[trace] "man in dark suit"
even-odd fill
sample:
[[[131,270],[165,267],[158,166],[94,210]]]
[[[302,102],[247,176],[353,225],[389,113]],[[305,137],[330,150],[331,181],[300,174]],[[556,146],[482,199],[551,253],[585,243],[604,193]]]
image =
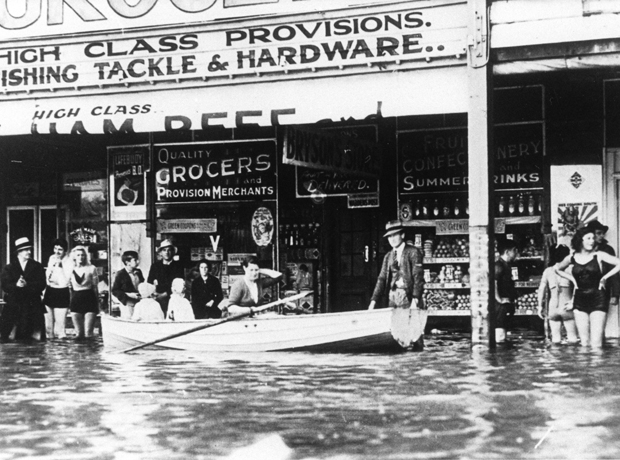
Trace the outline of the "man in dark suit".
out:
[[[389,306],[393,309],[391,331],[394,338],[405,348],[413,347],[414,350],[421,350],[423,346],[423,335],[427,317],[422,297],[424,285],[423,268],[423,254],[419,249],[405,243],[405,229],[401,221],[391,221],[386,224],[386,237],[392,249],[385,255],[380,273],[370,302],[369,309],[374,309],[377,301],[388,291]]]
[[[222,313],[218,306],[223,299],[223,295],[221,285],[218,279],[214,276],[210,274],[211,270],[211,263],[205,259],[201,259],[198,264],[199,276],[193,280],[191,288],[191,302],[194,313],[195,319],[216,318],[220,318]]]
[[[121,310],[121,318],[132,319],[135,304],[140,300],[140,296],[138,292],[138,285],[144,281],[144,277],[141,271],[138,267],[139,263],[139,257],[137,252],[132,250],[123,252],[121,259],[125,267],[117,272],[112,288],[112,294],[122,303]]]
[[[16,261],[5,266],[0,277],[3,289],[6,293],[5,299],[6,303],[0,316],[0,339],[4,342],[8,341],[15,327],[15,339],[20,341],[37,340],[45,340],[45,308],[42,301],[42,294],[46,286],[45,270],[40,263],[32,259],[32,244],[26,237],[15,240]]]

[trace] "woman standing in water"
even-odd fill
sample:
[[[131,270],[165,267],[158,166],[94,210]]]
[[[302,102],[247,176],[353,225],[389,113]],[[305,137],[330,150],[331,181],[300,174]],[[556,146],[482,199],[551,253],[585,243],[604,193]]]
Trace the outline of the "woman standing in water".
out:
[[[71,286],[73,293],[70,306],[75,330],[76,330],[76,338],[93,337],[95,318],[99,311],[98,304],[98,278],[96,267],[89,263],[87,249],[83,246],[76,246],[71,252],[71,257],[74,262],[73,271],[71,277]]]
[[[555,270],[558,275],[572,282],[575,287],[573,298],[574,315],[582,346],[603,347],[604,331],[609,302],[609,296],[606,290],[606,283],[609,278],[620,271],[620,259],[603,252],[595,250],[595,236],[592,229],[584,228],[577,231],[571,242],[574,251],[573,255],[567,256],[563,261],[556,265]],[[614,267],[603,276],[602,261]],[[565,271],[570,265],[574,266],[571,273]]]
[[[56,239],[53,243],[53,253],[50,257],[46,271],[47,286],[43,300],[47,310],[46,317],[46,328],[48,338],[66,338],[65,324],[67,313],[70,303],[70,291],[69,287],[73,264],[67,253],[68,245],[66,241],[62,239]]]

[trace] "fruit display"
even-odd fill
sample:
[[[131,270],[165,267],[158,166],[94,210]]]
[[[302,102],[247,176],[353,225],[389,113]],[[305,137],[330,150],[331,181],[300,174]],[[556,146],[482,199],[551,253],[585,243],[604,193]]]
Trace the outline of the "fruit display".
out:
[[[469,294],[458,294],[456,297],[456,309],[459,310],[466,310],[470,309],[471,305],[471,298]]]
[[[537,293],[536,291],[530,293],[524,294],[518,297],[515,305],[518,310],[536,310],[538,302]]]
[[[520,253],[521,257],[541,257],[543,254],[543,249],[539,246],[536,245],[534,238],[528,238],[527,243]]]
[[[456,304],[455,303],[456,296],[453,291],[445,290],[426,290],[423,295],[425,306],[430,310],[450,310],[455,309]]]
[[[432,257],[437,258],[469,257],[469,240],[465,237],[440,237],[432,253]]]

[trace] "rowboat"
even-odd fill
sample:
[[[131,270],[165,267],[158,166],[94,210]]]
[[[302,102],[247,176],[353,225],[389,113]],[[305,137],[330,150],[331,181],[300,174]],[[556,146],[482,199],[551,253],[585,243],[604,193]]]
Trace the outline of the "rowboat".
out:
[[[294,315],[280,315],[273,313],[228,322],[169,339],[150,346],[161,348],[210,352],[255,352],[278,351],[346,352],[396,351],[401,348],[391,335],[391,309],[376,309],[337,313]],[[155,322],[137,322],[102,314],[101,321],[104,346],[110,349],[125,349],[158,340],[162,337],[179,334],[189,329],[218,320],[201,320],[182,322],[159,321]]]

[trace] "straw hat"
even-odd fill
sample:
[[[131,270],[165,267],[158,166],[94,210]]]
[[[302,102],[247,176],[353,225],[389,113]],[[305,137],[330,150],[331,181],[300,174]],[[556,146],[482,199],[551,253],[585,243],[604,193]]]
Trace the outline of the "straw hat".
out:
[[[158,248],[157,249],[158,252],[165,248],[169,247],[173,248],[173,249],[176,254],[176,248],[170,239],[164,239],[160,244]]]
[[[33,247],[30,241],[27,237],[23,237],[18,239],[15,241],[15,248],[16,252],[20,252],[21,250],[28,249]]]

